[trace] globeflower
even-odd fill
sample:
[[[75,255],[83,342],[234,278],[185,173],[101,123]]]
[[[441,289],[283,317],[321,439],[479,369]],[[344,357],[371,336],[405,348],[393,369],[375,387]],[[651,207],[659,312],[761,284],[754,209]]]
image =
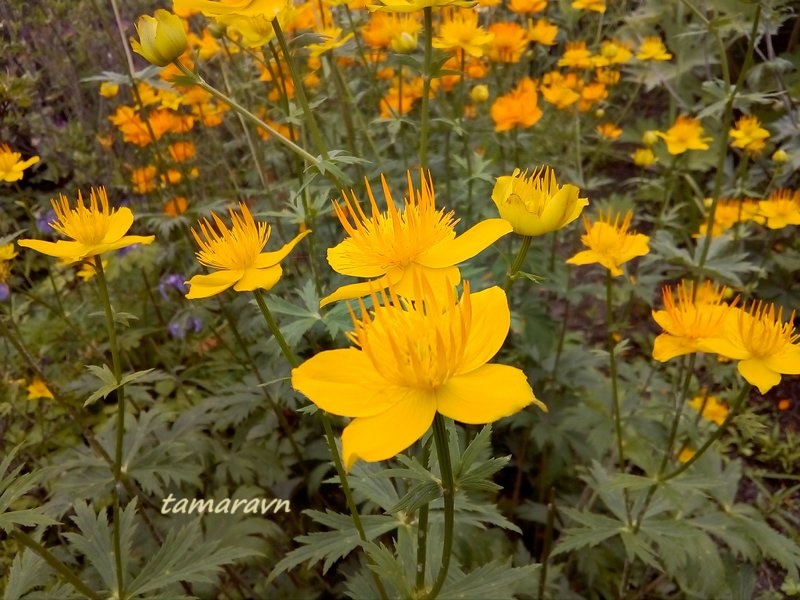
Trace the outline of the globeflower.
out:
[[[228,227],[216,214],[212,213],[214,224],[205,219],[199,222],[200,233],[192,229],[192,234],[201,249],[196,254],[198,262],[217,271],[212,273],[196,275],[186,282],[190,287],[186,299],[206,298],[220,293],[231,287],[236,291],[270,290],[279,280],[282,274],[280,263],[303,238],[311,232],[307,230],[298,235],[278,250],[269,252],[262,252],[271,234],[271,227],[265,222],[256,223],[246,204],[240,203],[239,212],[229,209],[232,227]]]
[[[463,52],[472,57],[481,57],[484,53],[484,48],[493,40],[494,35],[485,31],[478,24],[478,13],[471,9],[464,9],[453,13],[441,23],[438,36],[432,42],[434,48],[455,52],[459,55]]]
[[[725,318],[733,305],[726,304],[723,299],[730,291],[723,286],[715,286],[708,280],[700,288],[695,283],[682,281],[675,288],[665,287],[662,291],[664,310],[652,311],[652,316],[664,331],[656,337],[653,350],[653,359],[663,362],[682,355],[697,352],[699,340],[718,336],[722,332]]]
[[[560,229],[577,219],[588,202],[587,198],[579,198],[579,189],[573,184],[558,185],[555,174],[550,167],[544,167],[534,171],[530,176],[516,168],[511,176],[503,176],[498,178],[491,196],[500,213],[501,217],[511,223],[515,233],[527,236],[538,236]]]
[[[378,3],[368,5],[368,10],[373,11],[402,12],[411,12],[430,7],[442,7],[446,6],[469,7],[474,6],[475,2],[468,0],[377,0]]]
[[[765,219],[766,226],[771,229],[781,229],[790,225],[800,225],[800,191],[794,191],[786,189],[780,189],[775,191],[765,200],[758,201],[758,215]]]
[[[587,10],[597,12],[603,14],[606,10],[606,4],[605,0],[574,0],[571,4],[572,8],[579,10]]]
[[[162,67],[167,65],[178,58],[186,50],[188,43],[186,34],[182,20],[177,16],[163,9],[156,9],[154,17],[144,15],[140,16],[136,24],[136,29],[139,40],[131,40],[132,49],[154,65]]]
[[[53,257],[69,259],[75,261],[137,244],[149,244],[154,240],[154,236],[136,236],[126,235],[134,220],[134,216],[129,208],[110,209],[105,188],[91,188],[89,207],[85,206],[83,198],[79,190],[77,206],[71,209],[67,197],[61,194],[58,200],[50,200],[57,219],[49,223],[52,228],[70,239],[53,242],[31,239],[18,240],[19,245]]]
[[[589,248],[579,252],[565,262],[569,264],[583,265],[597,263],[609,270],[612,276],[620,276],[623,272],[620,265],[634,258],[648,254],[649,250],[649,239],[647,235],[628,232],[632,218],[632,211],[627,211],[620,224],[620,215],[616,215],[613,219],[611,214],[604,215],[600,214],[598,221],[591,222],[584,216],[584,224],[586,232],[581,238],[582,243]]]
[[[756,154],[763,150],[770,135],[769,131],[762,127],[757,117],[753,116],[742,116],[737,122],[735,127],[730,130],[731,146],[735,148],[739,148],[750,154]]]
[[[658,61],[667,61],[672,58],[672,54],[669,53],[662,39],[657,36],[644,37],[636,56],[637,59],[647,61],[647,60]]]
[[[409,171],[408,176],[408,194],[401,213],[395,206],[385,178],[381,177],[382,186],[387,205],[388,212],[380,212],[369,184],[367,190],[371,208],[370,217],[363,212],[354,194],[345,199],[344,207],[336,202],[333,209],[349,237],[327,251],[327,259],[333,270],[344,275],[378,279],[343,286],[321,300],[321,306],[343,299],[352,299],[369,295],[372,291],[392,287],[399,296],[410,297],[414,292],[414,278],[422,274],[434,289],[443,289],[446,285],[455,286],[460,279],[460,271],[455,265],[476,255],[513,229],[504,219],[486,219],[456,238],[454,213],[436,209],[434,189],[430,176],[420,175],[420,190],[414,190]]]
[[[719,426],[723,424],[727,417],[729,412],[729,408],[727,404],[719,400],[716,396],[710,395],[701,395],[693,398],[688,404],[695,410],[705,419],[713,422]]]
[[[693,118],[685,115],[679,115],[674,124],[666,133],[656,132],[656,135],[664,140],[667,145],[667,151],[673,155],[678,155],[690,150],[705,150],[709,148],[708,142],[711,141],[711,137],[703,137],[703,128],[699,120]]]
[[[292,371],[292,385],[323,410],[355,419],[343,431],[342,446],[345,468],[349,469],[359,459],[372,462],[391,458],[406,449],[425,434],[437,413],[467,424],[488,423],[513,414],[533,403],[546,411],[546,406],[537,400],[523,372],[515,367],[487,363],[502,347],[510,326],[510,313],[505,293],[497,286],[472,294],[468,282],[464,282],[462,295],[459,301],[448,283],[446,293],[432,289],[426,281],[418,277],[415,282],[417,293],[415,302],[399,298],[392,288],[388,294],[373,295],[374,310],[369,314],[361,301],[361,319],[351,313],[355,330],[349,335],[354,347],[321,352]]]
[[[39,162],[40,158],[37,155],[23,161],[21,153],[16,152],[12,152],[8,145],[4,144],[0,146],[0,181],[8,183],[13,183],[22,179],[24,170],[33,165]]]
[[[35,377],[27,387],[28,396],[27,397],[28,400],[45,399],[54,399],[54,396],[45,383],[41,378]]]
[[[713,352],[730,359],[738,361],[737,368],[741,376],[749,383],[757,387],[762,395],[780,382],[782,374],[800,375],[800,346],[796,343],[799,337],[794,328],[794,312],[787,323],[782,321],[782,309],[776,310],[774,305],[759,301],[752,303],[748,310],[734,309],[726,317],[722,334],[714,338],[699,340],[698,345],[701,351]]]
[[[542,116],[542,112],[538,105],[538,98],[535,83],[529,78],[525,77],[519,83],[514,90],[496,99],[491,108],[491,117],[495,124],[495,132],[507,131],[516,127],[527,128],[536,124]]]

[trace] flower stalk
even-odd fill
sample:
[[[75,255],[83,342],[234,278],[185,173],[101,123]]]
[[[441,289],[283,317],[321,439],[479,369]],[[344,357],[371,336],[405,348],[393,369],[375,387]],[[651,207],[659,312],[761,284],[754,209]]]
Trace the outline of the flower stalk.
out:
[[[430,100],[432,56],[432,46],[433,28],[432,9],[429,5],[423,8],[424,22],[424,43],[423,82],[421,104],[420,131],[420,145],[419,154],[420,164],[423,169],[427,169],[428,165],[428,143],[430,112]]]
[[[434,440],[442,478],[441,482],[443,491],[444,513],[444,536],[440,569],[433,587],[427,596],[425,600],[433,600],[437,597],[445,582],[451,559],[454,528],[454,511],[455,487],[446,427],[444,417],[437,413],[433,423]]]

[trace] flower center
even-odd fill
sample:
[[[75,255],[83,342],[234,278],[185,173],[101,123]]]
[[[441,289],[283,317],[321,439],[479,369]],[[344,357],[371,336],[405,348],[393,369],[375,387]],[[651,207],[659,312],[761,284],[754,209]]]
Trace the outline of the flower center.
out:
[[[89,208],[85,206],[81,193],[79,191],[76,209],[70,209],[67,197],[61,194],[58,199],[51,202],[56,215],[56,220],[49,223],[52,228],[66,236],[86,246],[96,245],[101,243],[110,229],[111,223],[111,218],[115,211],[110,211],[106,191],[102,188],[91,190]]]
[[[196,255],[199,262],[212,268],[234,270],[243,270],[252,266],[269,239],[271,229],[267,224],[262,222],[256,223],[246,206],[240,204],[241,214],[229,210],[233,226],[229,229],[217,215],[212,213],[214,224],[210,223],[207,219],[200,222],[200,234],[192,228],[192,233],[200,248]]]
[[[377,371],[387,380],[401,386],[432,390],[446,382],[457,370],[462,361],[471,321],[471,307],[467,282],[460,302],[456,302],[452,288],[443,304],[433,299],[435,295],[428,288],[425,294],[426,300],[413,301],[398,298],[392,291],[390,299],[383,293],[382,304],[373,296],[376,309],[370,318],[362,304],[362,320],[354,320],[355,329],[350,336],[351,340],[365,352]]]

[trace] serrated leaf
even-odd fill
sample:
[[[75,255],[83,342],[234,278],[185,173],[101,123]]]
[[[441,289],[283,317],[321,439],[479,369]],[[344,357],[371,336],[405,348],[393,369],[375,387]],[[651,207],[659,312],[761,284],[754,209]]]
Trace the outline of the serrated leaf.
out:
[[[323,574],[337,561],[361,545],[361,541],[349,515],[327,512],[323,513],[313,510],[307,510],[303,512],[317,522],[332,528],[332,531],[316,532],[296,537],[295,541],[303,545],[289,553],[276,565],[268,578],[268,582],[274,580],[278,575],[303,563],[311,565],[323,560]],[[401,524],[397,519],[383,515],[362,515],[361,520],[367,540],[371,540],[396,528]]]
[[[253,554],[252,550],[239,547],[218,547],[217,543],[204,541],[199,519],[183,527],[170,529],[165,540],[157,552],[143,567],[132,582],[127,586],[126,591],[133,596],[151,592],[171,586],[183,581],[202,583],[213,583],[217,572],[223,565]]]
[[[489,598],[499,600],[503,598],[514,598],[516,593],[525,590],[535,589],[537,584],[541,565],[535,564],[522,567],[511,567],[509,562],[502,563],[496,562],[478,568],[455,581],[447,581],[438,597],[442,600],[464,600],[478,598]]]
[[[26,548],[13,559],[6,584],[3,600],[20,600],[35,587],[40,586],[49,579],[53,571],[44,560]]]
[[[391,513],[406,512],[411,512],[415,511],[422,506],[442,496],[443,492],[441,485],[433,481],[414,484],[408,492],[395,504],[388,508],[387,512]]]
[[[392,552],[382,544],[376,544],[372,542],[367,542],[364,546],[366,552],[372,560],[368,565],[370,569],[380,577],[383,577],[393,585],[398,596],[402,598],[410,598],[414,596],[412,589],[401,564],[397,560]]]

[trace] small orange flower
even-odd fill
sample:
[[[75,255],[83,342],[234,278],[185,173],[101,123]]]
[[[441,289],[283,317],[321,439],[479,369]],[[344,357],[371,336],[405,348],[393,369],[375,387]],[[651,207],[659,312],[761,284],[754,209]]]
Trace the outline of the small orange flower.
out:
[[[518,63],[528,46],[528,35],[525,29],[517,23],[511,22],[497,22],[489,25],[488,32],[493,36],[488,55],[493,62],[512,63]]]
[[[178,196],[166,202],[164,209],[164,213],[169,216],[174,217],[185,213],[188,209],[188,200],[182,196]]]
[[[522,79],[515,89],[511,92],[496,99],[491,108],[491,116],[495,124],[495,132],[507,131],[516,127],[527,128],[531,127],[538,122],[542,115],[542,111],[538,106],[538,100],[535,83],[528,77]]]
[[[699,120],[685,115],[679,115],[670,129],[665,133],[659,132],[655,133],[666,142],[668,152],[673,155],[679,155],[689,150],[705,150],[709,148],[708,142],[713,138],[707,137],[703,137],[703,127]]]

